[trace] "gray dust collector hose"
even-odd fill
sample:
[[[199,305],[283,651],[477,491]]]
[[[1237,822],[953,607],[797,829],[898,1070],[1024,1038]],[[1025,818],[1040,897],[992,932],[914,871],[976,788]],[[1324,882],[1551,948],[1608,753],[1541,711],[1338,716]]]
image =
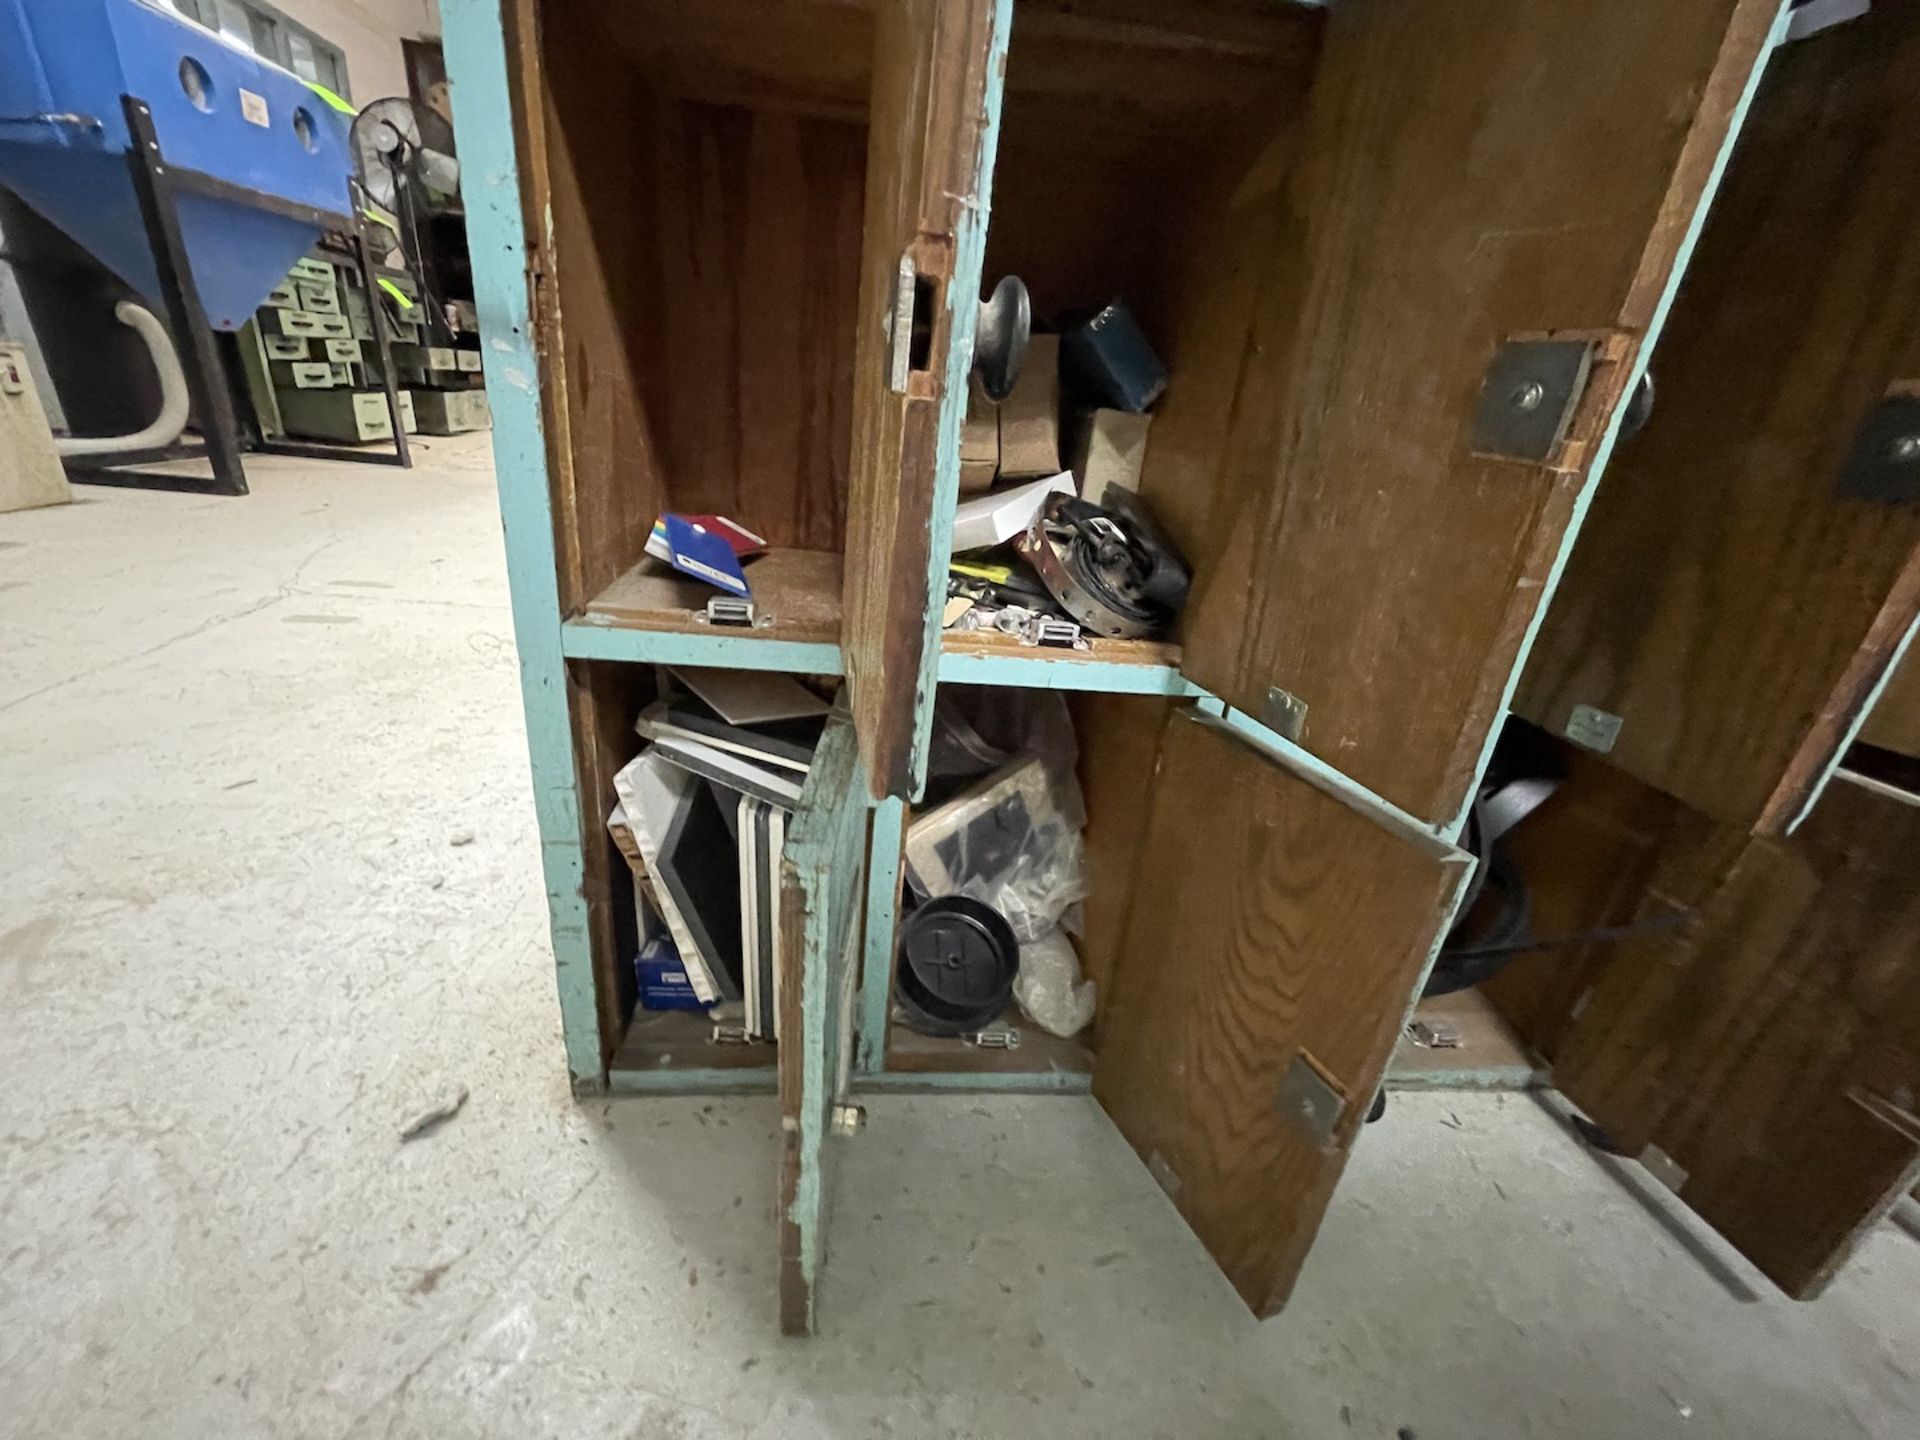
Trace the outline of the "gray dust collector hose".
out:
[[[189,398],[185,376],[166,330],[150,311],[131,301],[121,301],[115,308],[116,319],[135,331],[147,345],[161,385],[160,413],[152,423],[138,432],[120,436],[57,439],[56,446],[61,458],[90,458],[163,449],[176,442],[189,419]]]

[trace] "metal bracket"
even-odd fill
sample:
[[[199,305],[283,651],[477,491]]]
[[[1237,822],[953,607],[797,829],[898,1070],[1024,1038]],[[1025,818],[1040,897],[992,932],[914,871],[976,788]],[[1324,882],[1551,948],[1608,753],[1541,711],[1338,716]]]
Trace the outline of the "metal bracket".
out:
[[[749,599],[727,596],[714,596],[708,600],[705,610],[695,615],[696,622],[735,628],[765,628],[773,625],[773,616],[758,616],[754,603]]]
[[[962,1036],[963,1040],[981,1049],[1015,1050],[1020,1047],[1022,1040],[1021,1032],[1017,1028],[1009,1026],[999,1026]]]
[[[744,1024],[737,1025],[720,1023],[715,1023],[712,1028],[711,1041],[716,1044],[751,1044],[754,1038]]]
[[[1591,339],[1506,340],[1496,353],[1483,382],[1471,432],[1471,448],[1475,453],[1509,459],[1542,463],[1552,460],[1567,434],[1591,373],[1595,346]]]
[[[1299,1124],[1321,1149],[1333,1146],[1334,1134],[1347,1108],[1346,1100],[1303,1052],[1296,1055],[1282,1080],[1275,1098],[1276,1109]]]
[[[1289,741],[1298,743],[1303,733],[1308,707],[1306,703],[1281,687],[1271,687],[1268,692],[1261,718],[1264,725]]]
[[[829,1123],[830,1132],[837,1137],[851,1137],[863,1132],[867,1122],[867,1112],[864,1106],[851,1103],[838,1103],[831,1108]]]
[[[1837,498],[1885,504],[1908,504],[1920,499],[1920,394],[1894,394],[1884,397],[1862,420],[1834,488]]]

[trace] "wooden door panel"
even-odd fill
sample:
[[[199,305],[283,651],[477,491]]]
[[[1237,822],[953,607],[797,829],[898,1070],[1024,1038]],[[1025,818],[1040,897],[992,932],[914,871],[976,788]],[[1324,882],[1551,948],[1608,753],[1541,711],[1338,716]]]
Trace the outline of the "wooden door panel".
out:
[[[778,1086],[782,1123],[779,1201],[781,1326],[785,1333],[812,1334],[832,1196],[829,1137],[832,1112],[845,1094],[852,1043],[851,1010],[863,908],[870,809],[866,782],[852,726],[844,712],[836,712],[824,734],[797,808],[789,821],[781,868]]]
[[[1438,940],[1449,924],[1471,862],[1424,831],[1396,827],[1254,748],[1222,721],[1185,712],[1170,719],[1156,764],[1151,807],[1126,924],[1102,1017],[1093,1091],[1247,1303],[1262,1316],[1278,1309],[1291,1290]],[[1323,1141],[1299,1111],[1303,1104],[1328,1118]]]
[[[1809,1299],[1823,1289],[1865,1228],[1914,1183],[1920,1160],[1920,1125],[1911,1114],[1920,1085],[1920,889],[1912,884],[1912,857],[1920,852],[1920,798],[1842,771],[1792,839],[1761,838],[1721,825],[1707,838],[1680,831],[1656,864],[1640,908],[1642,917],[1676,904],[1695,906],[1700,916],[1683,931],[1621,944],[1594,978],[1555,1056],[1555,1083],[1629,1154],[1657,1145],[1686,1175],[1677,1194],[1790,1295]]]
[[[966,402],[991,183],[992,116],[997,114],[1011,0],[883,0],[876,14],[854,401],[854,435],[844,583],[844,647],[854,721],[873,797],[909,798],[923,776],[940,631],[930,580],[933,516],[951,511],[958,498],[958,436]],[[911,266],[902,320],[918,313],[928,334],[896,355],[894,318],[904,263]]]
[[[1516,711],[1561,734],[1594,710],[1618,718],[1609,761],[1728,824],[1777,834],[1795,824],[1817,792],[1920,609],[1920,493],[1905,503],[1843,494],[1837,487],[1862,422],[1894,390],[1920,387],[1920,235],[1912,199],[1920,190],[1920,8],[1880,4],[1864,16],[1781,48],[1764,79],[1654,360],[1657,402],[1645,431],[1622,445],[1596,495],[1516,696]]]
[[[1449,824],[1462,812],[1604,437],[1776,21],[1779,0],[1589,0],[1545,6],[1522,0],[1439,6],[1419,0],[1346,0],[1330,9],[1308,122],[1275,239],[1290,261],[1265,281],[1297,308],[1287,343],[1247,351],[1221,485],[1241,500],[1235,531],[1188,614],[1185,667],[1197,681],[1258,718],[1278,688],[1306,705],[1300,743],[1379,794],[1426,820]],[[1502,342],[1546,331],[1595,337],[1600,358],[1564,444],[1542,464],[1473,454],[1470,437],[1483,381]],[[1242,445],[1233,434],[1266,430],[1271,442]]]

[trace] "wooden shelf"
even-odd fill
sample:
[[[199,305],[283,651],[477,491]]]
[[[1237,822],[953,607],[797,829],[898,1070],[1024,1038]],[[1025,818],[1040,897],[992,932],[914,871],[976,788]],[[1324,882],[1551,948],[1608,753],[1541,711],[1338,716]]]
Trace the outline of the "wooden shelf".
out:
[[[862,1086],[877,1080],[911,1089],[917,1082],[936,1089],[941,1076],[998,1077],[1005,1083],[991,1088],[1034,1089],[1083,1088],[1092,1075],[1094,1055],[1083,1037],[1063,1039],[1038,1028],[1017,1012],[1009,1009],[999,1023],[1018,1030],[1022,1041],[1015,1050],[984,1049],[958,1038],[941,1039],[922,1035],[897,1022],[889,1027],[884,1077],[862,1077]]]
[[[1170,642],[1091,639],[1086,650],[1028,647],[1009,637],[981,632],[948,632],[943,634],[939,678],[944,683],[996,684],[1054,689],[1171,695],[1202,694],[1179,674],[1180,646]]]
[[[748,632],[718,631],[730,638],[838,645],[841,635],[842,557],[836,552],[776,548],[746,563],[745,572],[757,613],[773,621]],[[583,618],[597,626],[670,633],[708,635],[717,633],[701,619],[709,600],[722,592],[649,557],[626,571],[587,604]]]
[[[676,1070],[768,1070],[776,1063],[777,1047],[762,1043],[717,1043],[712,1039],[713,1021],[706,1013],[687,1011],[651,1011],[636,1008],[620,1047],[608,1066],[613,1071],[653,1073]]]
[[[1398,1039],[1386,1080],[1388,1089],[1525,1089],[1547,1084],[1547,1071],[1477,988],[1420,1001],[1414,1019],[1447,1023],[1459,1034],[1458,1046],[1438,1049],[1420,1045],[1405,1033]]]

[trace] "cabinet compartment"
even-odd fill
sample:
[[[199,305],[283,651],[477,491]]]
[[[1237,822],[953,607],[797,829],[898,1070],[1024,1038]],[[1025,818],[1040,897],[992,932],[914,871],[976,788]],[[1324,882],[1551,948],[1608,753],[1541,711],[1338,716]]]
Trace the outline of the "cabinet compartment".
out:
[[[988,285],[1011,273],[1029,286],[1036,325],[1048,328],[1117,299],[1124,300],[1171,375],[1169,392],[1154,408],[1139,490],[1152,512],[1200,574],[1215,560],[1222,538],[1210,509],[1213,479],[1206,458],[1192,453],[1205,430],[1224,424],[1234,401],[1234,378],[1214,358],[1245,345],[1248,292],[1258,275],[1287,264],[1283,236],[1259,233],[1235,207],[1243,186],[1278,180],[1306,108],[1325,16],[1315,8],[1293,4],[1141,5],[1134,0],[1018,0],[1013,14],[983,275]],[[1147,666],[1178,666],[1183,621],[1162,642],[1090,638],[1089,659]],[[945,635],[947,654],[1017,656],[1024,653],[1014,640],[976,632]]]
[[[941,1076],[970,1075],[997,1089],[1085,1089],[1090,1082],[1098,1043],[1100,1009],[1112,980],[1135,865],[1139,863],[1142,822],[1160,736],[1174,703],[1155,696],[1074,694],[1065,698],[1078,749],[1076,772],[1087,816],[1081,836],[1086,896],[1080,903],[1081,933],[1072,938],[1084,976],[1096,984],[1094,1024],[1073,1037],[1057,1037],[1038,1027],[1010,1001],[997,1026],[1019,1031],[1017,1049],[983,1048],[966,1039],[923,1036],[902,1023],[894,1013],[893,986],[898,964],[897,931],[907,918],[905,864],[892,906],[882,906],[871,916],[882,951],[867,962],[865,983],[885,986],[885,1006],[869,995],[863,1012],[869,1025],[883,1021],[884,1036],[876,1045],[870,1036],[862,1049],[881,1056],[889,1085],[938,1087]],[[941,688],[987,702],[1010,693],[992,687],[954,686]],[[877,822],[873,844],[900,846],[903,832],[884,830]]]
[[[853,427],[853,372],[867,163],[871,17],[862,8],[826,1],[777,5],[538,1],[522,62],[540,105],[528,118],[551,206],[532,229],[547,245],[537,321],[545,351],[563,610],[612,625],[657,630],[688,630],[714,590],[642,555],[654,518],[665,510],[726,515],[766,538],[774,553],[752,563],[749,577],[770,638],[837,642]]]
[[[771,1042],[716,1039],[716,1020],[704,1011],[648,1010],[639,1001],[634,961],[643,940],[634,867],[609,831],[608,818],[619,801],[614,777],[646,744],[633,728],[637,715],[661,695],[662,671],[624,663],[574,662],[568,674],[576,723],[576,757],[580,786],[584,884],[594,987],[603,1050],[612,1088],[645,1090],[753,1088],[773,1089],[779,1047]],[[817,784],[786,817],[789,852],[804,815],[822,807]],[[836,680],[816,676],[813,688],[829,695]],[[783,963],[791,963],[792,945],[782,945]]]

